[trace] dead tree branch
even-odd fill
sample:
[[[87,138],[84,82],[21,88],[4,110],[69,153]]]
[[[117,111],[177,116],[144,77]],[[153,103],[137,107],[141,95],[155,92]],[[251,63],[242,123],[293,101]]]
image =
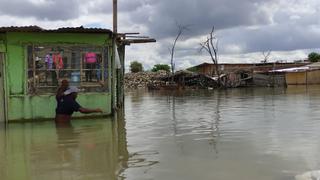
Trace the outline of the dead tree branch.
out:
[[[170,62],[171,66],[171,71],[173,75],[175,72],[175,67],[174,56],[176,44],[178,40],[184,31],[188,29],[187,26],[184,26],[177,23],[178,31],[176,38],[175,38],[171,48],[170,51],[171,58]]]
[[[212,75],[214,75],[214,74],[218,76],[218,84],[221,85],[220,80],[220,73],[218,65],[218,39],[217,39],[215,34],[215,30],[214,26],[213,26],[209,35],[207,38],[205,42],[200,43],[201,48],[200,51],[202,51],[204,50],[209,54],[212,61],[215,66],[215,74],[213,69],[212,71]]]
[[[263,61],[261,62],[266,63],[267,63],[269,58],[271,54],[271,51],[270,50],[266,52],[264,51],[263,50],[262,54],[264,57]]]

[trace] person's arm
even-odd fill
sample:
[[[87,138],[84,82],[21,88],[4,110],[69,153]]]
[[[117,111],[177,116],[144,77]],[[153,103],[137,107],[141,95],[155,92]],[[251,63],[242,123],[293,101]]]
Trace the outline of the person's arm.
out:
[[[63,91],[61,87],[59,87],[56,93],[56,99],[58,99],[62,96],[63,96],[64,91]]]
[[[102,113],[103,112],[100,108],[94,109],[92,109],[80,107],[79,110],[79,112],[86,114],[93,113]]]
[[[73,105],[71,106],[73,106],[73,110],[76,111],[80,111],[78,112],[86,114],[95,113],[102,113],[103,111],[99,108],[95,109],[91,109],[82,107],[75,101],[73,101]]]

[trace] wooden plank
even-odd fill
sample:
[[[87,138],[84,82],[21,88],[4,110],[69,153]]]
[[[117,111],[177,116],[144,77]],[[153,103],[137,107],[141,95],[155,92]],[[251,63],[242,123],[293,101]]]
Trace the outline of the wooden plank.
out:
[[[4,53],[1,53],[0,51],[0,122],[5,122],[5,101],[4,84],[4,68],[3,70],[4,66]]]
[[[151,39],[127,39],[121,40],[119,41],[125,44],[140,43],[148,43],[157,42],[155,41],[157,40],[153,39],[149,38]]]

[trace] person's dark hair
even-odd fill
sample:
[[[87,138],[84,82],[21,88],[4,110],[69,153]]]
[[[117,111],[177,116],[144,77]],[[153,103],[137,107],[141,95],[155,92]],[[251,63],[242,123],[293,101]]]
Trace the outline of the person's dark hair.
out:
[[[61,81],[61,85],[58,89],[56,95],[57,99],[58,98],[64,95],[62,94],[69,88],[69,84],[68,80],[65,79]]]

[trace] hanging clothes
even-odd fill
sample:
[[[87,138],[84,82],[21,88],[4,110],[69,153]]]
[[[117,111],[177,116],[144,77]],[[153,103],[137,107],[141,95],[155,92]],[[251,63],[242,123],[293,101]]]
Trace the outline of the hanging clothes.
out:
[[[96,63],[97,61],[97,57],[96,53],[91,52],[87,52],[85,55],[85,63],[90,64]]]
[[[52,68],[53,70],[53,61],[52,54],[47,54],[45,57],[45,62],[47,65],[47,69],[51,70]]]
[[[116,69],[121,69],[121,63],[119,54],[117,45],[115,45],[115,57]]]
[[[85,65],[86,69],[85,73],[86,81],[87,81],[91,82],[93,77],[93,69],[97,68],[96,67],[97,57],[96,53],[92,52],[87,52],[85,55],[84,59],[85,63],[86,67]]]
[[[104,71],[104,80],[108,79],[107,78],[108,70],[108,66],[106,62],[104,63],[103,63],[100,61],[98,61],[96,65],[96,70],[97,68],[96,73],[96,75],[98,80],[102,80],[101,73],[101,71]],[[104,68],[103,66],[102,64],[104,64]]]
[[[64,64],[63,66],[63,60],[60,54],[55,54],[52,56],[54,64],[57,70],[58,69],[63,69]]]

